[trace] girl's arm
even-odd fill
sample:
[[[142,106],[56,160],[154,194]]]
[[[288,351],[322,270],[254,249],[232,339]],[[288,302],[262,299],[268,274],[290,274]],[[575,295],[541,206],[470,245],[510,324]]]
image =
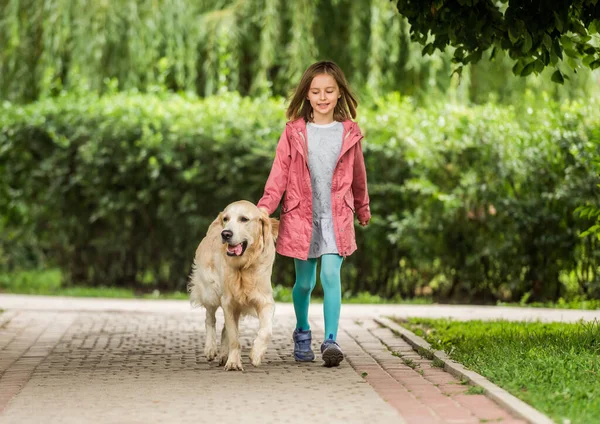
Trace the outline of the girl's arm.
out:
[[[268,178],[265,187],[263,196],[258,202],[257,207],[265,209],[270,215],[277,209],[287,185],[289,167],[291,159],[290,150],[290,145],[287,133],[287,125],[279,140],[276,150],[275,158]]]
[[[355,149],[355,154],[353,178],[352,188],[354,199],[354,204],[357,217],[361,225],[366,225],[370,219],[371,216],[369,204],[370,200],[368,194],[366,170],[361,141],[359,141]]]

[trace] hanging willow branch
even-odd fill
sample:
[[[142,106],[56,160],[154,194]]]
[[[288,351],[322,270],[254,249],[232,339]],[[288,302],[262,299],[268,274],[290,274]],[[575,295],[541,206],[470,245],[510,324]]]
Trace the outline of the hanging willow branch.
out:
[[[449,81],[451,53],[439,52],[423,58],[420,46],[410,42],[410,26],[397,12],[395,3],[387,0],[296,0],[89,0],[0,0],[0,98],[18,102],[26,102],[57,95],[62,91],[99,92],[110,90],[133,90],[150,91],[166,89],[190,92],[203,96],[232,89],[246,95],[287,95],[306,67],[316,60],[333,59],[345,70],[352,85],[359,91],[367,90],[375,94],[396,89],[406,94],[425,93],[441,81]]]

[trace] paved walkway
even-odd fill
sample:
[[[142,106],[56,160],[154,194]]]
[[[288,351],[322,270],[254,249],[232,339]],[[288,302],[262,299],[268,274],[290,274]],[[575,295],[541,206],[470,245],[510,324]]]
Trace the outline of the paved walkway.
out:
[[[112,300],[0,295],[0,308],[6,311],[0,315],[0,423],[185,423],[189,422],[248,423],[313,422],[376,423],[476,423],[499,420],[504,424],[521,422],[482,395],[467,395],[464,385],[417,354],[402,340],[371,320],[376,315],[416,316],[454,316],[458,318],[535,318],[568,321],[599,318],[600,312],[530,310],[517,308],[463,308],[459,307],[343,305],[339,341],[348,359],[338,368],[326,369],[319,362],[298,364],[291,359],[291,335],[294,325],[292,305],[277,304],[274,335],[263,366],[254,369],[249,363],[248,352],[258,323],[250,317],[241,323],[245,372],[226,372],[202,356],[204,337],[204,314],[202,310],[192,310],[186,301]],[[315,351],[323,335],[321,307],[315,304],[310,308]]]

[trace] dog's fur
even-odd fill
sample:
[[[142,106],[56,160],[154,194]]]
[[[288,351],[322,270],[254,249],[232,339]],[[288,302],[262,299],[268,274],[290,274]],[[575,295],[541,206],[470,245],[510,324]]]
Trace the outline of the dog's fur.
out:
[[[211,224],[204,239],[200,243],[197,249],[188,288],[192,304],[206,307],[206,340],[204,352],[209,362],[217,357],[216,322],[215,314],[219,306],[224,310],[225,323],[221,337],[220,365],[225,364],[225,370],[243,370],[239,339],[239,318],[245,315],[258,316],[260,327],[250,354],[251,363],[255,366],[259,366],[263,358],[272,334],[272,322],[274,311],[274,302],[271,283],[272,268],[275,257],[275,242],[279,227],[279,221],[270,217],[249,201],[239,201],[228,205]]]

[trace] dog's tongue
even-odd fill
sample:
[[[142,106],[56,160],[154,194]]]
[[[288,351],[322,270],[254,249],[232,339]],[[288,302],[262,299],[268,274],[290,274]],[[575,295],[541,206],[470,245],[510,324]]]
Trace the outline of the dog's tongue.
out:
[[[242,244],[239,244],[235,246],[228,245],[228,251],[231,253],[235,254],[236,256],[240,256],[242,253]]]

